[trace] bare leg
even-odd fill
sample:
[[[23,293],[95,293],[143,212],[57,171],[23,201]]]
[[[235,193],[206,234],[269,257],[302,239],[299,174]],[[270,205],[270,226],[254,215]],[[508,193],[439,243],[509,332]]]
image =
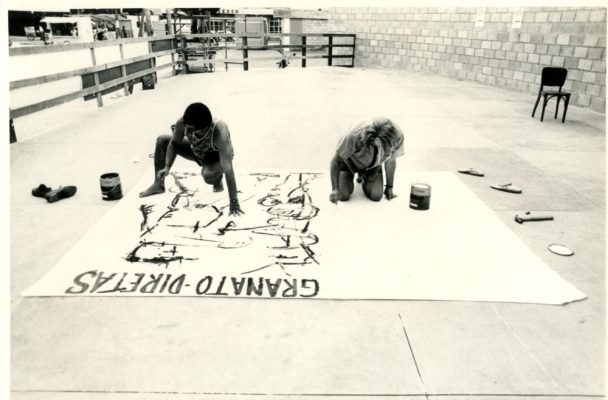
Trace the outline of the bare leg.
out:
[[[349,171],[343,171],[340,171],[339,182],[340,201],[347,201],[350,197],[354,189],[354,182],[353,184],[354,175]]]
[[[210,164],[203,165],[202,171],[202,175],[205,182],[209,184],[213,185],[214,192],[222,192],[224,189],[222,178],[223,178],[223,171],[219,161],[214,163]]]
[[[363,181],[362,188],[366,197],[373,201],[377,202],[381,200],[383,195],[383,176],[382,167],[378,167],[366,173],[363,176]]]
[[[140,197],[146,197],[151,195],[163,193],[165,190],[164,179],[158,179],[158,172],[165,167],[166,156],[168,147],[172,137],[171,135],[159,135],[157,138],[154,156],[154,182],[149,188],[139,194]],[[176,151],[178,155],[190,160],[195,161],[195,159],[188,142],[185,140],[177,146]]]

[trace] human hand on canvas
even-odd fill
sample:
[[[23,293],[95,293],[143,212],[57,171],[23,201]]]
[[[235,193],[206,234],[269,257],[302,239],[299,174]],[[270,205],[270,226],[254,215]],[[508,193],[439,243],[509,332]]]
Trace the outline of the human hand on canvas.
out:
[[[339,192],[338,190],[333,190],[330,195],[329,201],[335,204],[337,204],[339,200],[340,197]]]
[[[231,199],[229,208],[230,210],[229,215],[231,216],[233,215],[238,216],[244,214],[244,213],[241,209],[238,200],[235,199]]]

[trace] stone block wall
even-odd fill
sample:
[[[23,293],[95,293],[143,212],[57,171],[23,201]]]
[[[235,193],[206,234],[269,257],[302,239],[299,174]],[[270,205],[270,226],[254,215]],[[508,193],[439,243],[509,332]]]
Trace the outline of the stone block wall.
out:
[[[302,32],[309,33],[327,33],[328,25],[328,19],[304,19],[302,22]],[[327,39],[322,37],[307,37],[307,45],[321,45],[327,42]]]
[[[606,33],[606,7],[546,7],[500,8],[496,7],[478,8],[329,8],[328,32],[357,33],[355,66],[380,67],[429,72],[462,80],[469,80],[503,88],[534,93],[538,93],[542,68],[546,66],[564,67],[569,69],[565,89],[572,92],[571,104],[605,113]],[[523,14],[520,27],[512,27],[514,16],[521,15],[522,10]],[[479,15],[483,15],[483,26],[475,26]]]

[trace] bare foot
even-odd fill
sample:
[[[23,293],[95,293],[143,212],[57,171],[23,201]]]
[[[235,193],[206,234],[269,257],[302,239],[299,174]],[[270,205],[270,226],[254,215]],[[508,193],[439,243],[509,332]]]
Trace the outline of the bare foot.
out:
[[[148,189],[144,191],[139,194],[139,197],[145,197],[157,194],[164,193],[165,189],[164,184],[155,182],[155,183],[151,185]]]
[[[216,192],[222,192],[224,189],[222,177],[220,177],[213,185],[213,191]]]

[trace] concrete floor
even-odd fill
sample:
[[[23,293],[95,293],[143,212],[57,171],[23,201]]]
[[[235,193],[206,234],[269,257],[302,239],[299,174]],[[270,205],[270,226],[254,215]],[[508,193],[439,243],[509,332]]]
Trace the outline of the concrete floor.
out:
[[[240,399],[244,398],[299,399],[376,399],[380,398],[437,399],[591,398],[604,396],[605,288],[605,116],[571,106],[565,125],[552,118],[552,105],[542,122],[529,116],[536,96],[410,72],[319,67],[306,69],[284,68],[161,77],[154,91],[136,91],[131,97],[105,98],[105,107],[97,108],[94,102],[75,102],[15,120],[19,142],[10,146],[11,186],[11,389],[12,399],[100,399]],[[236,169],[291,168],[327,169],[337,139],[354,120],[380,114],[393,118],[406,132],[406,156],[398,161],[398,170],[454,170],[472,166],[485,168],[486,178],[458,175],[528,247],[564,278],[588,295],[587,299],[562,306],[480,302],[412,301],[329,301],[168,298],[23,298],[19,293],[40,278],[114,203],[101,201],[98,175],[117,170],[125,193],[151,172],[153,143],[191,101],[203,101],[232,128]],[[29,193],[40,182],[52,186],[77,184],[77,196],[51,205]],[[519,225],[513,221],[515,213],[531,209],[550,212],[556,220]],[[489,184],[511,182],[525,189],[522,195],[512,195],[490,189]],[[571,257],[560,257],[547,251],[548,243],[565,243],[577,252]],[[394,188],[397,194],[407,196],[410,188]]]

